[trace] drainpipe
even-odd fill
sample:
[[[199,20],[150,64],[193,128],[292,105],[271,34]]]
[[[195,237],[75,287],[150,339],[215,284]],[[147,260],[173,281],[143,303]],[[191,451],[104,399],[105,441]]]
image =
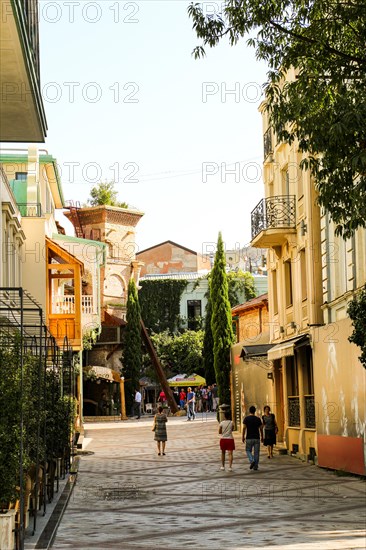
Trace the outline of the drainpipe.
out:
[[[332,299],[331,290],[331,270],[329,250],[328,243],[329,245],[329,216],[328,212],[325,212],[325,246],[326,262],[327,284],[327,300],[328,304]],[[327,307],[327,316],[326,323],[331,323],[332,319],[331,317],[332,309]]]

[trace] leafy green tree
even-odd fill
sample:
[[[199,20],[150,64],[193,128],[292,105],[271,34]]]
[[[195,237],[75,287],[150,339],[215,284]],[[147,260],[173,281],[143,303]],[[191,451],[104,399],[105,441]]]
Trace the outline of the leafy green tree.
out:
[[[221,233],[219,233],[215,257],[214,266],[211,275],[210,297],[212,304],[212,313],[211,324],[214,344],[213,348],[214,354],[214,365],[220,403],[231,404],[230,375],[230,354],[231,346],[234,340],[232,328],[232,321],[231,308],[228,296],[228,285],[226,269],[226,261],[223,242]]]
[[[256,293],[254,285],[254,278],[252,274],[248,272],[244,272],[241,270],[236,271],[231,271],[227,273],[228,285],[228,296],[231,307],[238,305],[242,301],[244,295],[244,301],[250,300],[250,299],[255,297]]]
[[[354,327],[352,335],[349,337],[349,341],[360,347],[361,351],[360,362],[366,370],[366,285],[359,293],[358,292],[348,306],[348,313],[353,323],[353,327]]]
[[[197,374],[204,375],[202,351],[203,347],[203,331],[196,331],[188,330],[182,333],[172,334],[168,331],[152,334],[151,338],[160,361],[168,377],[177,374],[185,373],[186,374]]]
[[[125,202],[121,202],[117,201],[118,193],[114,188],[114,182],[101,182],[91,189],[90,194],[91,199],[88,199],[88,203],[92,206],[104,205],[120,207],[121,208],[128,208],[128,204]]]
[[[364,0],[337,2],[329,0],[314,0],[308,3],[301,0],[283,0],[276,2],[257,0],[227,0],[221,13],[205,15],[203,5],[194,2],[187,8],[197,35],[204,43],[195,48],[193,53],[196,59],[205,55],[204,46],[214,47],[225,37],[234,46],[241,38],[248,37],[247,43],[255,49],[257,59],[265,61],[269,66],[268,79],[265,88],[270,120],[277,140],[291,143],[298,140],[300,150],[308,154],[308,158],[301,163],[302,167],[312,171],[319,194],[319,202],[330,214],[337,226],[335,232],[349,238],[357,227],[366,227],[366,87],[366,6]],[[296,77],[283,85],[284,78],[292,67],[296,67]]]
[[[126,318],[127,324],[124,333],[123,366],[123,374],[126,380],[125,384],[126,402],[127,411],[132,409],[134,391],[138,386],[141,373],[142,359],[142,343],[140,321],[141,316],[138,295],[136,285],[134,280],[130,279],[128,287],[127,309]]]

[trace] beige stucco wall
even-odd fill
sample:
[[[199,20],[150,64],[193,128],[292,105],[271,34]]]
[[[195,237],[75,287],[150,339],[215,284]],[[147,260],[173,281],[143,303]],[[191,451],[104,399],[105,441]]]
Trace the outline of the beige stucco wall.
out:
[[[45,237],[51,235],[46,233],[46,226],[44,218],[22,218],[22,227],[26,236],[26,240],[22,248],[23,284],[24,289],[30,293],[42,307],[44,312],[46,312],[46,254]]]
[[[348,337],[352,332],[352,327],[350,319],[343,319],[332,324],[321,327],[312,333],[313,345],[313,360],[315,391],[315,397],[317,416],[317,430],[319,434],[332,435],[340,435],[346,437],[365,437],[366,409],[366,372],[359,360],[359,348],[348,341]]]
[[[232,347],[232,386],[235,410],[234,415],[236,423],[236,429],[241,431],[243,417],[249,414],[249,407],[252,405],[256,406],[258,415],[262,415],[264,406],[268,404],[276,415],[276,406],[274,396],[274,384],[272,380],[267,378],[267,373],[272,371],[272,362],[268,361],[265,357],[252,358],[245,360],[239,357],[243,346],[246,345],[254,345],[250,339],[249,341],[240,342]]]
[[[23,244],[21,258],[23,278],[23,288],[33,296],[46,312],[46,248],[45,237],[52,238],[52,234],[57,231],[53,214],[42,218],[22,218],[21,222],[23,231],[26,236],[25,244]]]

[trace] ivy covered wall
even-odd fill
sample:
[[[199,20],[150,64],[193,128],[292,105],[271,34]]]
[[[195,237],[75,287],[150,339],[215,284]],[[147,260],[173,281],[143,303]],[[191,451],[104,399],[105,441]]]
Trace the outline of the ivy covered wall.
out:
[[[168,330],[173,333],[177,331],[179,327],[180,313],[180,302],[182,294],[188,284],[189,280],[163,279],[161,280],[148,280],[140,281],[141,288],[139,292],[139,298],[141,310],[141,315],[146,327],[151,331],[159,333],[163,331]]]

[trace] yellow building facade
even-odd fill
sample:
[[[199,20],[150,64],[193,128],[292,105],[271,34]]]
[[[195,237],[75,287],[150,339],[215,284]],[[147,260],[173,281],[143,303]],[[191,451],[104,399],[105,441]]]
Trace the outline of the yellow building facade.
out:
[[[358,359],[359,349],[347,340],[353,330],[347,315],[347,304],[354,294],[365,282],[365,229],[358,230],[354,238],[347,241],[335,236],[333,224],[317,203],[317,193],[310,172],[300,170],[300,162],[304,158],[295,141],[290,145],[277,141],[269,124],[264,102],[260,107],[263,123],[264,145],[263,179],[265,196],[254,209],[251,216],[252,246],[267,249],[270,342],[273,346],[266,355],[273,365],[275,412],[289,452],[305,460],[312,460],[320,465],[360,473],[365,471],[364,433],[365,429],[365,372]]]
[[[347,314],[347,307],[354,294],[366,284],[366,230],[360,227],[351,239],[344,240],[340,237],[335,236],[333,223],[325,212],[321,214],[321,246],[323,303],[322,308],[324,326],[312,333],[313,343],[315,388],[315,399],[317,406],[317,448],[319,465],[364,475],[366,461],[365,434],[366,412],[366,372],[359,360],[360,349],[348,340],[353,331],[352,323]]]
[[[236,342],[231,349],[231,368],[232,408],[236,428],[241,430],[243,418],[247,415],[251,405],[256,406],[257,414],[261,416],[264,412],[264,406],[269,405],[273,410],[274,406],[274,382],[272,362],[267,359],[268,350],[273,348],[269,341],[268,295],[264,294],[232,308],[232,316],[236,329]],[[279,432],[279,438],[283,438],[283,433]]]

